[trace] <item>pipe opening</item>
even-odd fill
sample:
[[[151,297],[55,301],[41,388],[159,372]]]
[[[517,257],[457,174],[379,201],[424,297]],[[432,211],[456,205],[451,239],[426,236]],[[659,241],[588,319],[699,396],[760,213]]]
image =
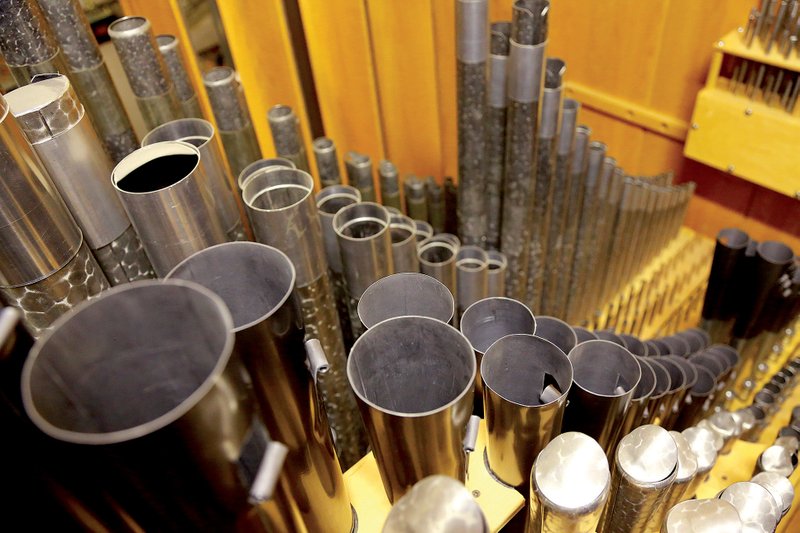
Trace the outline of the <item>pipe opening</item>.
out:
[[[119,163],[112,173],[117,188],[127,193],[152,193],[169,187],[179,182],[194,172],[200,161],[199,153],[195,147],[181,142],[170,141],[151,145],[139,149],[130,154]]]
[[[378,204],[367,202],[363,202],[348,206],[339,211],[334,217],[333,224],[335,232],[342,237],[358,240],[372,238],[380,234],[389,227],[390,216],[387,210]]]
[[[698,369],[698,377],[694,385],[691,387],[690,392],[693,396],[707,396],[714,392],[716,388],[716,379],[713,373],[707,368],[702,367]]]
[[[415,220],[417,242],[419,243],[432,237],[433,235],[433,228],[431,224],[426,221],[419,220]]]
[[[212,86],[220,86],[235,82],[235,72],[232,68],[224,66],[217,66],[204,73],[203,78],[204,84]]]
[[[313,180],[310,175],[303,171],[275,166],[259,170],[249,176],[245,181],[242,193],[243,200],[251,209],[270,210],[278,210],[287,208],[299,203],[307,198],[313,192]]]
[[[237,179],[237,183],[240,189],[243,189],[246,183],[250,177],[256,175],[258,171],[269,168],[278,167],[292,169],[296,169],[295,163],[287,159],[278,157],[274,158],[260,159],[246,166],[239,175]]]
[[[428,242],[421,247],[419,251],[419,260],[430,265],[434,265],[446,263],[452,261],[456,256],[456,251],[452,245],[444,242]]]
[[[318,209],[324,213],[331,215],[334,215],[339,212],[343,208],[353,204],[358,203],[358,199],[351,196],[340,196],[330,196],[322,200],[318,204]]]
[[[462,332],[472,345],[476,352],[485,353],[491,345],[505,336],[515,334],[534,335],[537,331],[537,323],[530,309],[522,303],[512,299],[501,297],[493,297],[480,300],[467,308],[460,319],[460,327]]]
[[[577,346],[570,352],[569,357],[574,369],[574,382],[582,388],[598,396],[619,396],[635,388],[640,380],[642,372],[637,359],[624,348],[608,341],[600,340],[586,341]],[[541,327],[541,316],[537,321],[537,329]]]
[[[704,352],[691,357],[691,361],[696,364],[710,371],[717,378],[723,374],[727,367],[727,361],[724,361],[713,354],[714,353]]]
[[[577,344],[577,336],[570,326],[561,320],[548,316],[539,316],[536,320],[537,326],[536,335],[552,342],[568,355]]]
[[[766,241],[759,244],[757,250],[758,255],[763,259],[774,264],[782,264],[791,261],[794,256],[793,251],[786,244],[776,241]]]
[[[666,369],[669,374],[671,382],[669,392],[674,392],[680,390],[684,385],[686,381],[686,376],[683,369],[674,361],[667,356],[660,356],[657,361]]]
[[[400,244],[409,240],[414,236],[414,231],[411,229],[403,225],[398,225],[392,224],[390,227],[390,232],[391,236],[392,244]]]
[[[147,146],[158,142],[171,141],[180,141],[185,142],[199,148],[203,147],[206,143],[214,137],[214,128],[211,123],[202,119],[192,118],[180,119],[165,123],[151,130],[144,138],[142,142],[142,146]]]
[[[268,112],[268,120],[280,120],[288,118],[294,114],[290,106],[279,104],[272,107]]]
[[[647,349],[644,344],[639,338],[632,335],[620,334],[619,336],[622,340],[624,342],[624,346],[633,354],[641,357],[647,355]]]
[[[382,278],[370,285],[362,295],[358,303],[358,315],[365,327],[370,328],[387,319],[402,316],[420,316],[433,318],[448,324],[453,316],[455,308],[454,298],[447,287],[433,277],[418,273],[399,273]]]
[[[177,38],[173,35],[164,34],[156,36],[156,41],[159,48],[162,51],[171,49],[177,47]]]
[[[698,378],[696,365],[680,356],[671,356],[671,360],[679,366],[684,374],[685,380],[681,388],[690,389],[695,384]]]
[[[736,228],[727,228],[720,231],[717,236],[717,241],[726,246],[735,249],[740,249],[746,247],[750,240],[748,234]]]
[[[656,386],[656,377],[655,372],[649,362],[643,359],[638,359],[641,371],[641,379],[634,390],[633,397],[636,400],[648,397],[652,395]]]
[[[124,17],[116,20],[109,25],[108,30],[111,33],[139,32],[136,30],[142,30],[146,31],[145,26],[149,27],[149,23],[148,18],[136,16],[131,16],[129,17]]]
[[[572,326],[573,330],[576,335],[577,343],[579,344],[586,341],[591,340],[598,340],[597,335],[593,332],[585,328],[577,326]]]
[[[313,147],[316,152],[329,152],[333,150],[334,144],[332,140],[326,137],[319,137],[314,139],[312,143]]]

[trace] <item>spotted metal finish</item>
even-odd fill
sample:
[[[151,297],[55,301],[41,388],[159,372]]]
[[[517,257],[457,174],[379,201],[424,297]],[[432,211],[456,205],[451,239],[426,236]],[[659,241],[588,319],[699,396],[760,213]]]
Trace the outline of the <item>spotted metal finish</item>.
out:
[[[123,283],[156,277],[154,270],[133,227],[129,226],[120,236],[105,247],[92,251],[105,274],[112,287]]]

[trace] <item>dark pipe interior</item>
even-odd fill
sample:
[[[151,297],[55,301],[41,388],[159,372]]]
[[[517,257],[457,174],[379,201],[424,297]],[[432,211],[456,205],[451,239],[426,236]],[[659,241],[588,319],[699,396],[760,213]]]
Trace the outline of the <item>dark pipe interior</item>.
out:
[[[197,165],[199,160],[198,156],[194,154],[174,154],[156,158],[136,168],[116,183],[120,190],[131,193],[145,193],[157,191],[173,185],[191,173]]]

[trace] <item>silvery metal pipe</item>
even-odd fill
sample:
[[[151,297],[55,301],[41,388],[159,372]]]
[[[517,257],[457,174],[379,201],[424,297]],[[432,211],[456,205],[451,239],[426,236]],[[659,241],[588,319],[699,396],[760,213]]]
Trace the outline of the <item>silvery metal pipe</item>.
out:
[[[621,333],[619,336],[623,341],[627,349],[633,354],[642,357],[647,356],[647,349],[644,343],[637,337],[633,335]]]
[[[212,245],[222,243],[228,240],[214,208],[214,201],[205,183],[205,176],[200,165],[200,151],[195,146],[179,141],[166,141],[140,148],[124,158],[111,172],[112,182],[158,276],[163,277],[178,263],[195,252]]]
[[[390,229],[392,244],[392,252],[394,272],[419,272],[419,260],[417,254],[417,250],[416,229],[414,221],[410,218],[402,214],[398,215],[393,214],[390,218]]]
[[[69,77],[95,128],[106,150],[115,164],[138,147],[138,141],[132,127],[130,120],[120,99],[83,8],[78,0],[38,0],[38,4],[61,50],[67,66]]]
[[[350,151],[346,154],[345,165],[349,184],[357,188],[360,192],[364,202],[377,202],[377,198],[375,190],[372,161],[368,155],[359,153],[354,151]],[[414,218],[418,218],[410,214],[408,214]]]
[[[555,167],[551,182],[549,206],[547,248],[544,256],[547,269],[541,295],[543,313],[563,317],[565,312],[562,294],[558,293],[559,279],[565,274],[562,265],[568,264],[561,259],[564,252],[568,225],[567,217],[570,208],[568,203],[571,199],[571,193],[574,186],[572,182],[570,166],[575,146],[577,118],[581,103],[573,99],[565,98],[562,105],[560,126],[555,151]],[[584,150],[586,138],[582,139],[583,147],[576,147]]]
[[[653,521],[654,525],[664,523],[664,519],[668,511],[681,501],[687,498],[686,492],[690,487],[697,473],[698,467],[698,461],[696,456],[692,450],[687,439],[680,433],[676,431],[669,431],[669,434],[673,439],[677,447],[678,455],[677,472],[673,482],[668,489],[660,506],[656,511]]]
[[[487,70],[487,100],[485,125],[486,139],[485,137],[486,149],[485,161],[486,167],[485,190],[486,216],[486,247],[496,251],[500,246],[502,213],[503,181],[505,169],[507,104],[507,81],[508,59],[510,44],[511,22],[493,22],[490,27],[490,52]]]
[[[644,425],[635,429],[621,440],[615,454],[615,464],[612,472],[611,491],[609,500],[598,528],[599,533],[612,533],[621,532],[639,533],[649,531],[649,521],[663,503],[678,472],[678,448],[668,431],[655,425]]]
[[[486,458],[488,466],[494,475],[506,484],[519,488],[527,488],[535,458],[553,437],[561,432],[561,424],[569,390],[572,384],[572,366],[566,355],[552,343],[536,336],[515,334],[503,337],[491,345],[481,360],[481,377],[483,381],[483,401],[487,433]]]
[[[190,118],[194,117],[199,118],[203,118],[203,114],[200,106],[198,97],[190,80],[182,56],[180,42],[178,38],[174,35],[165,34],[156,36],[156,42],[159,51],[163,58],[170,77],[174,85],[176,95],[180,103],[182,111],[184,117]]]
[[[210,103],[223,146],[233,175],[238,177],[248,165],[262,157],[260,149],[246,101],[235,71],[229,67],[224,66],[213,68],[203,74],[203,81]]]
[[[260,504],[274,488],[282,465],[272,463],[272,446],[254,405],[249,379],[234,349],[233,320],[223,301],[206,288],[186,281],[141,281],[116,287],[60,319],[55,328],[35,345],[23,369],[22,392],[26,412],[36,426],[55,441],[65,443],[63,449],[82,465],[84,475],[103,485],[126,514],[147,530],[232,530],[237,523],[260,529],[258,517]],[[298,510],[285,509],[287,518]],[[271,477],[270,486],[261,485]]]
[[[653,423],[659,419],[661,407],[664,402],[668,401],[672,386],[670,373],[665,366],[658,362],[655,357],[647,357],[647,363],[654,372],[656,380],[656,385],[654,390],[648,400],[646,409],[643,418],[643,423]]]
[[[67,73],[67,67],[58,45],[50,31],[40,8],[34,0],[8,0],[0,11],[0,53],[8,66],[11,74],[19,87],[28,84],[34,75],[44,73]]]
[[[285,443],[289,449],[289,456],[285,466],[290,480],[288,490],[298,504],[302,521],[310,531],[350,531],[352,516],[340,466],[315,383],[327,376],[329,369],[310,373],[306,367],[307,351],[304,347],[303,321],[294,298],[297,271],[289,257],[279,250],[259,243],[235,242],[212,247],[195,254],[181,263],[169,274],[169,278],[190,280],[203,286],[223,298],[232,315],[230,330],[235,334],[236,350],[252,377],[252,388],[271,437]],[[263,275],[265,271],[270,273],[269,279]]]
[[[650,422],[659,425],[663,425],[672,414],[674,406],[678,400],[683,395],[687,381],[687,377],[684,369],[674,360],[667,356],[659,356],[653,359],[662,365],[668,371],[670,378],[670,388],[658,404],[654,406]]]
[[[705,416],[709,411],[717,388],[715,375],[707,368],[698,365],[697,371],[698,377],[696,381],[689,389],[683,400],[677,409],[677,416],[671,426],[677,430],[681,431],[693,425]]]
[[[298,168],[290,161],[288,159],[276,157],[277,158],[271,158],[259,159],[245,166],[237,178],[237,187],[240,193],[248,179],[257,173],[257,171],[263,169],[271,167],[280,167],[292,169]]]
[[[765,472],[771,472],[776,473],[787,478],[791,476],[797,464],[797,455],[785,446],[777,445],[773,445],[766,448],[758,457],[754,470],[754,474]]]
[[[6,96],[10,109],[82,231],[87,244],[111,285],[154,277],[152,266],[109,179],[114,164],[103,148],[100,140],[67,78],[61,75],[56,75],[9,92]]]
[[[163,57],[157,50],[157,45],[149,20],[143,17],[135,16],[119,18],[108,26],[108,34],[114,45],[138,105],[148,129],[152,129],[161,124],[184,117],[183,110],[177,96],[175,88]]]
[[[669,509],[661,528],[661,533],[682,533],[689,531],[696,533],[713,533],[719,531],[741,531],[743,524],[735,507],[729,502],[717,499],[704,499],[700,500],[689,500],[681,502]]]
[[[627,346],[624,340],[612,330],[608,329],[604,330],[597,330],[593,333],[601,340],[606,340],[612,342],[621,346],[627,349]]]
[[[628,434],[633,429],[645,423],[649,401],[651,396],[656,389],[656,375],[654,370],[647,358],[637,357],[641,371],[641,379],[634,390],[629,407],[626,413],[617,438],[619,439]]]
[[[387,319],[403,316],[419,316],[433,318],[445,323],[451,323],[455,312],[455,300],[449,290],[438,280],[421,273],[396,273],[380,279],[371,284],[363,294],[358,304],[358,317],[366,330]]]
[[[486,121],[487,88],[486,65],[489,53],[489,21],[487,0],[456,0],[456,45],[458,130],[458,235],[466,245],[485,245],[486,235],[485,181],[486,177]]]
[[[542,96],[541,115],[538,128],[532,204],[528,217],[530,228],[530,236],[526,298],[526,302],[536,314],[551,314],[542,309],[541,305],[544,282],[547,275],[546,255],[548,248],[550,204],[553,192],[552,180],[555,169],[555,160],[559,115],[561,104],[562,81],[566,70],[566,63],[558,58],[548,57],[546,61]]]
[[[743,531],[774,531],[781,517],[781,513],[778,504],[768,490],[759,484],[751,482],[739,482],[731,484],[717,497],[732,504],[738,513],[743,525]]]
[[[781,511],[781,515],[785,516],[791,507],[795,493],[793,483],[787,478],[779,474],[772,472],[762,472],[754,476],[750,481],[758,484],[767,489],[779,505]]]
[[[611,479],[607,458],[603,449],[590,436],[577,432],[566,432],[555,437],[538,455],[530,475],[530,491],[528,525],[528,533],[545,533],[554,532],[575,533],[594,532],[610,493]],[[575,491],[574,481],[578,476],[581,480],[581,490]]]
[[[472,411],[476,365],[470,344],[456,329],[433,318],[414,316],[388,319],[367,330],[355,343],[347,361],[348,379],[356,394],[383,485],[390,502],[395,502],[407,492],[414,483],[429,475],[438,474],[447,475],[463,482],[466,474],[465,435]]]
[[[641,369],[636,357],[623,348],[608,341],[595,340],[582,343],[571,350],[568,354],[574,369],[574,384],[570,391],[568,408],[566,409],[563,427],[565,431],[581,431],[596,439],[610,457],[614,453],[610,447],[615,441],[635,390],[641,378]],[[541,328],[541,317],[537,323],[537,331]]]
[[[457,233],[457,186],[454,182],[452,177],[446,176],[444,179],[445,214],[445,231],[449,233]]]
[[[609,235],[607,241],[608,253],[605,260],[606,272],[601,281],[600,294],[600,305],[604,304],[613,296],[623,283],[621,270],[627,247],[632,238],[632,231],[629,225],[631,221],[637,187],[633,179],[620,175],[617,180],[620,184],[620,192],[618,200],[612,208],[612,218],[609,228]],[[621,173],[621,169],[616,169]]]
[[[444,188],[436,182],[432,176],[428,176],[426,180],[426,191],[428,215],[431,224],[435,232],[445,232],[446,210]]]
[[[442,239],[438,236],[434,236],[429,239],[418,244],[418,255],[421,272],[435,278],[441,282],[455,295],[457,295],[457,278],[456,259],[458,252],[459,246],[451,242],[446,239]]]
[[[346,352],[333,290],[329,276],[321,225],[313,193],[314,181],[310,174],[301,170],[277,167],[258,170],[246,180],[243,193],[257,241],[275,247],[288,255],[296,270],[295,297],[300,306],[307,335],[319,340],[332,368],[320,382],[328,418],[337,436],[336,445],[341,462],[348,468],[363,456],[365,440],[354,399],[348,389],[345,376]]]
[[[422,220],[414,220],[415,223],[416,237],[418,244],[432,237],[433,235],[433,229],[429,222]]]
[[[697,473],[684,494],[686,498],[692,498],[696,493],[697,489],[707,478],[717,459],[717,450],[714,442],[717,437],[712,431],[705,428],[691,427],[681,432],[686,439],[697,460]]]
[[[552,342],[562,350],[565,354],[569,354],[573,348],[577,345],[577,336],[570,326],[565,322],[554,317],[540,315],[537,318],[537,336],[544,338]]]
[[[182,141],[197,147],[200,153],[200,174],[202,181],[214,203],[214,210],[229,240],[248,240],[237,201],[238,193],[232,177],[228,171],[215,137],[215,127],[209,122],[200,118],[185,118],[166,123],[151,130],[143,139],[142,146],[146,146],[163,141]]]
[[[50,327],[54,320],[79,302],[95,295],[109,286],[105,276],[84,242],[82,234],[50,179],[11,113],[5,99],[0,99],[0,174],[3,178],[0,182],[0,290],[4,302],[22,310],[24,323],[35,337]]]
[[[390,215],[384,207],[372,202],[362,202],[341,208],[333,218],[333,225],[339,244],[345,276],[351,325],[354,339],[358,338],[363,331],[357,312],[358,303],[365,290],[374,282],[394,272],[391,243]]]
[[[456,282],[457,292],[457,319],[459,319],[466,309],[474,303],[488,297],[488,256],[482,248],[473,245],[461,246],[456,255],[456,272],[457,278]]]
[[[427,204],[427,200],[426,185],[424,181],[412,175],[405,177],[403,184],[404,188],[405,205],[406,207],[405,211],[407,215],[416,220],[429,221],[429,214]]]
[[[614,247],[614,237],[619,221],[620,211],[619,209],[625,182],[624,171],[614,163],[613,170],[607,161],[604,170],[610,171],[608,188],[605,199],[604,213],[602,217],[601,233],[596,250],[597,256],[597,263],[603,275],[593,277],[592,295],[593,301],[593,311],[606,303],[609,291],[607,280],[609,275],[614,271],[612,263],[618,252]]]
[[[503,193],[501,250],[508,258],[507,283],[507,296],[517,299],[525,298],[531,232],[528,226],[530,208],[534,185],[533,177],[536,148],[536,129],[544,54],[547,37],[547,22],[549,2],[545,0],[518,0],[513,6],[507,80],[507,139]]]
[[[299,170],[310,172],[307,156],[300,129],[300,121],[290,106],[279,104],[270,108],[267,113],[267,118],[270,128],[277,156],[291,160]]]
[[[577,345],[588,340],[599,340],[598,336],[593,332],[585,328],[578,326],[572,326],[573,331],[576,335]]]
[[[315,156],[320,183],[323,188],[328,186],[341,184],[341,178],[338,157],[336,147],[332,139],[325,137],[318,137],[312,141],[312,148]]]
[[[678,416],[687,396],[692,388],[698,382],[698,373],[697,366],[680,356],[667,356],[675,363],[680,366],[685,376],[685,380],[682,385],[680,391],[677,393],[670,412],[662,421],[661,425],[671,429]]]
[[[493,250],[487,251],[488,263],[488,276],[487,296],[492,297],[505,296],[505,288],[506,272],[508,263],[504,253]]]
[[[378,168],[381,196],[381,203],[387,207],[393,207],[399,210],[402,209],[400,194],[399,177],[397,169],[394,164],[386,160],[382,160],[379,164]]]

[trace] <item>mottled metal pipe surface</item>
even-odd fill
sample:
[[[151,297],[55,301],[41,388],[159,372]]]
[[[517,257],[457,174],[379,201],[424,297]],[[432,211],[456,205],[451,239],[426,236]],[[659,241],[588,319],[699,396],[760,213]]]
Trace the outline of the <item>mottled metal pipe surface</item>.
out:
[[[487,0],[456,0],[456,47],[458,118],[458,234],[466,245],[485,245],[486,235],[485,181],[486,177],[486,140],[485,129],[487,94],[486,65],[489,53],[489,21]]]
[[[692,450],[687,439],[681,433],[674,431],[669,431],[669,435],[673,438],[678,450],[678,460],[677,473],[673,482],[669,488],[660,507],[656,511],[652,519],[655,525],[663,523],[666,513],[677,504],[687,498],[686,492],[690,487],[698,471],[698,461],[697,457]]]
[[[611,478],[607,458],[602,448],[590,437],[580,432],[565,432],[555,437],[538,455],[530,475],[530,491],[528,533],[594,533],[600,517],[609,495]],[[581,483],[575,484],[574,479],[580,479]]]
[[[379,164],[378,170],[381,195],[381,203],[387,207],[392,207],[401,210],[402,206],[400,192],[399,175],[396,166],[388,160],[382,160]]]
[[[788,478],[780,474],[772,472],[762,472],[755,475],[750,481],[756,483],[767,489],[779,505],[783,517],[791,507],[795,493],[793,484]]]
[[[554,437],[561,432],[561,424],[569,390],[572,384],[572,366],[566,355],[551,342],[533,335],[512,334],[501,338],[490,346],[481,359],[481,377],[483,381],[484,410],[487,432],[486,454],[488,465],[495,476],[508,485],[526,489],[536,457]]]
[[[319,340],[332,368],[320,382],[328,417],[337,436],[336,443],[341,462],[348,467],[355,463],[364,453],[366,444],[363,429],[358,418],[356,405],[345,379],[346,353],[332,285],[329,277],[321,226],[313,193],[314,182],[310,174],[301,170],[278,167],[271,167],[258,171],[247,180],[243,192],[257,241],[273,246],[288,255],[296,269],[295,297],[301,308],[307,335]]]
[[[364,327],[368,329],[387,319],[403,316],[420,316],[433,318],[445,323],[450,323],[455,313],[455,302],[452,294],[441,282],[429,276],[419,273],[397,273],[385,277],[373,283],[363,294],[358,304],[358,314]]]
[[[727,501],[716,499],[705,499],[701,500],[686,500],[669,509],[660,531],[664,533],[683,533],[689,531],[696,533],[709,533],[733,531],[741,531],[743,524],[735,507]]]
[[[38,3],[55,39],[60,47],[69,72],[69,76],[107,151],[115,163],[119,161],[138,147],[138,142],[130,121],[103,58],[89,22],[79,0],[38,0]]]
[[[114,166],[76,95],[65,76],[55,75],[10,92],[6,96],[11,112],[33,147],[82,231],[87,245],[96,256],[105,275],[112,285],[154,277],[150,262],[109,179]]]
[[[347,361],[348,379],[356,394],[383,485],[390,502],[396,502],[417,482],[429,475],[440,474],[447,475],[463,482],[466,474],[466,457],[464,446],[466,427],[472,412],[476,364],[470,343],[454,328],[435,319],[426,317],[399,317],[384,321],[366,331],[355,343]]]
[[[0,53],[8,66],[12,76],[19,86],[27,85],[34,75],[44,73],[67,73],[67,67],[58,45],[48,27],[41,9],[34,0],[6,0],[0,12]]]
[[[390,218],[390,229],[392,244],[392,254],[393,258],[394,272],[419,272],[419,260],[417,254],[416,225],[412,219],[402,214],[392,214]]]
[[[487,297],[497,297],[505,295],[505,287],[506,273],[508,262],[504,254],[495,250],[491,250],[487,252],[488,262],[488,271],[487,276],[488,280]]]
[[[660,427],[652,425],[645,425],[635,429],[621,440],[615,455],[615,464],[613,469],[611,494],[598,529],[599,533],[639,533],[651,530],[650,520],[663,504],[678,471],[678,448],[668,431]]]
[[[299,120],[292,108],[286,105],[278,104],[269,109],[267,117],[277,155],[290,160],[301,170],[310,172],[307,156],[300,130]]]
[[[197,253],[180,264],[169,274],[169,278],[186,279],[202,285],[220,296],[228,306],[232,315],[232,330],[236,336],[236,348],[252,378],[254,392],[270,435],[288,445],[289,455],[285,467],[290,480],[288,490],[298,506],[303,523],[309,530],[330,531],[349,531],[352,519],[342,473],[316,384],[328,371],[313,375],[306,369],[306,352],[303,345],[303,321],[293,297],[295,292],[296,271],[289,257],[277,249],[257,243],[237,242],[212,247]],[[269,279],[262,276],[265,271],[270,273]]]
[[[488,257],[486,251],[475,245],[461,246],[456,256],[457,320],[461,317],[466,309],[474,303],[488,297]]]
[[[59,316],[78,303],[109,287],[108,281],[84,242],[82,234],[50,179],[11,113],[5,99],[0,99],[0,174],[3,178],[0,183],[0,291],[5,302],[22,310],[24,323],[35,337],[41,334]]]
[[[203,529],[226,530],[250,526],[260,531],[257,502],[269,499],[279,476],[267,433],[256,411],[250,381],[234,349],[233,320],[223,300],[204,287],[182,280],[136,282],[115,288],[62,318],[51,332],[34,346],[23,370],[22,391],[25,409],[32,422],[80,463],[85,476],[103,485],[125,513],[147,530],[175,531]],[[284,515],[288,520],[298,509],[287,508]]]
[[[166,123],[150,131],[143,139],[142,146],[147,146],[158,142],[171,141],[182,141],[197,147],[200,153],[201,178],[211,197],[220,223],[230,240],[247,240],[246,231],[240,212],[237,200],[238,194],[235,189],[232,176],[229,174],[217,141],[215,128],[210,122],[197,118],[186,118]]]
[[[686,439],[690,448],[694,454],[697,462],[697,471],[695,477],[684,493],[686,498],[692,498],[696,493],[697,489],[707,478],[717,459],[717,450],[715,444],[716,436],[708,429],[696,427],[691,427],[681,432]]]
[[[220,137],[233,175],[238,177],[247,166],[262,157],[260,149],[244,94],[235,72],[231,67],[216,67],[203,74],[203,81],[219,131]]]
[[[134,16],[117,19],[108,28],[108,32],[117,52],[148,129],[152,129],[161,124],[184,117],[182,109],[163,56],[159,53],[149,19]]]
[[[165,35],[156,36],[156,41],[159,51],[163,58],[170,77],[175,88],[175,92],[181,106],[184,117],[191,118],[203,118],[203,114],[200,106],[198,97],[190,80],[182,57],[180,41],[175,35]]]
[[[112,182],[158,276],[163,277],[178,263],[195,252],[212,245],[226,242],[228,238],[217,216],[213,201],[205,184],[200,163],[200,151],[196,147],[182,141],[166,141],[140,148],[122,160],[112,171]]]
[[[436,233],[444,232],[446,228],[446,201],[444,188],[436,182],[432,176],[428,176],[426,180],[426,191],[428,215],[430,223]]]
[[[346,154],[345,164],[349,185],[355,187],[360,191],[363,201],[368,202],[376,202],[377,198],[375,190],[372,161],[368,155],[352,151]]]
[[[426,185],[424,181],[412,175],[406,177],[403,182],[404,189],[405,209],[406,214],[413,219],[429,222],[429,213],[427,203]]]
[[[733,505],[738,513],[743,525],[743,531],[774,531],[781,517],[781,511],[778,504],[769,491],[761,485],[751,482],[738,482],[730,485],[718,496],[720,500],[728,502]]]
[[[322,187],[341,184],[341,178],[336,147],[332,139],[325,137],[318,137],[312,141],[312,148],[315,156],[320,182]]]

